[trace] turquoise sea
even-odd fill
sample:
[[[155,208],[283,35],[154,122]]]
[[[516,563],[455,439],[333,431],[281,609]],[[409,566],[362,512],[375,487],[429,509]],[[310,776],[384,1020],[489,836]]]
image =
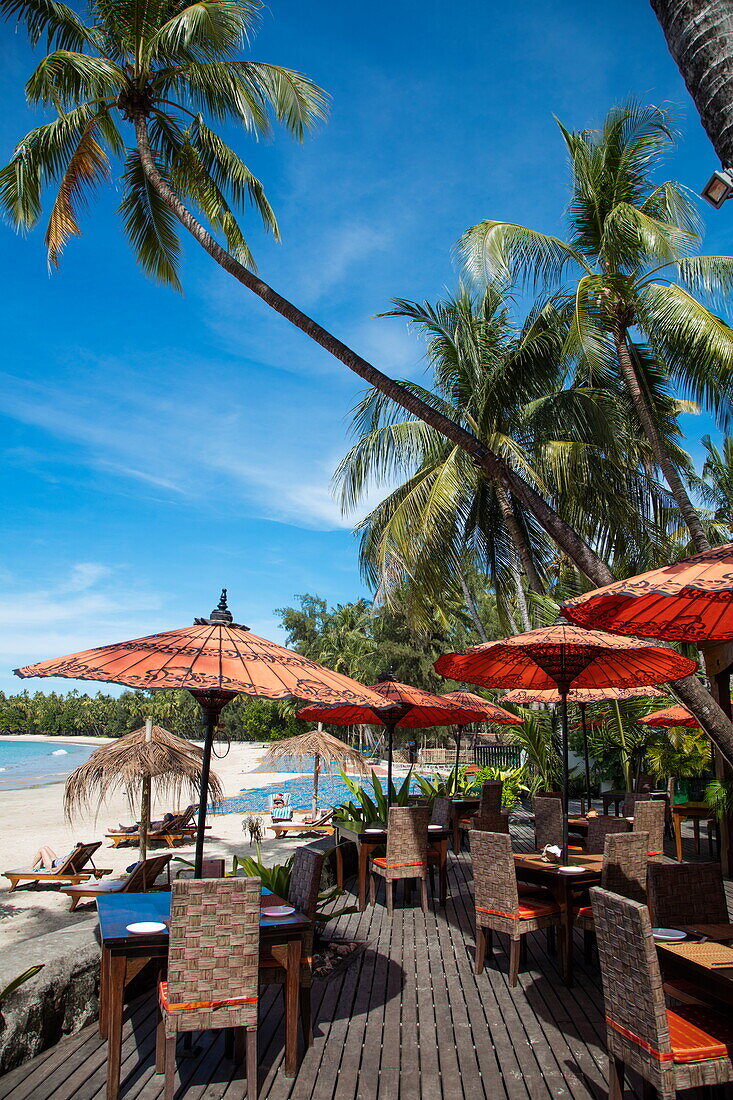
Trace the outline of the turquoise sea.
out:
[[[65,743],[55,739],[42,742],[11,738],[0,738],[0,790],[34,787],[65,780],[69,773],[86,760],[95,746]]]

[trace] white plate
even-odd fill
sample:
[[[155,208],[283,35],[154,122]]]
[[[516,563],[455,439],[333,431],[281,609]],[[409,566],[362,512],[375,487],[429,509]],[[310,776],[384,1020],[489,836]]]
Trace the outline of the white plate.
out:
[[[134,934],[152,934],[166,931],[166,924],[159,922],[136,922],[125,927],[127,931]]]
[[[586,872],[587,868],[582,866],[569,865],[565,866],[558,866],[558,873],[569,874],[578,874]]]
[[[442,830],[446,827],[440,825],[434,824],[430,824],[428,827],[429,830]]]
[[[652,931],[654,940],[661,942],[680,942],[687,938],[686,933],[680,930],[668,928],[653,928]]]
[[[376,834],[382,834],[385,830],[381,828],[368,828],[364,830],[365,833]]]
[[[285,905],[286,906],[278,906],[263,908],[261,910],[261,915],[268,918],[278,918],[287,916],[293,914],[295,911],[294,907]]]
[[[627,816],[626,819],[627,821],[632,822],[635,820],[633,816]]]

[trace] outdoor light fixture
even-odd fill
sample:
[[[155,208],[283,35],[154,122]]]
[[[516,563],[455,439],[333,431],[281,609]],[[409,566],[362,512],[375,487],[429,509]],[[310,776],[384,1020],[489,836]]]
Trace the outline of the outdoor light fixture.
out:
[[[723,204],[733,193],[733,169],[728,168],[715,171],[700,195],[714,208],[719,209]]]

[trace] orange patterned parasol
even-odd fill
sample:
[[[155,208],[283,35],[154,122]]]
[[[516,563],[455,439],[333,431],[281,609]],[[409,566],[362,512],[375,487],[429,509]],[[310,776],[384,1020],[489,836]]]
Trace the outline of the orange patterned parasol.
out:
[[[668,728],[680,726],[693,728],[699,726],[699,722],[691,712],[681,705],[675,705],[651,713],[637,720],[638,724],[647,725],[654,728]]]
[[[14,670],[19,677],[60,677],[116,683],[144,690],[186,689],[190,692],[202,708],[206,724],[201,780],[196,856],[196,872],[199,877],[203,852],[208,780],[214,731],[224,705],[239,694],[271,699],[294,697],[327,703],[385,707],[383,698],[350,678],[323,667],[301,655],[250,633],[247,627],[235,624],[228,608],[224,588],[219,604],[208,619],[196,619],[192,626],[93,649]]]
[[[695,671],[696,663],[663,644],[658,645],[636,638],[623,638],[597,630],[585,630],[570,624],[560,616],[553,625],[442,656],[435,662],[435,668],[443,676],[488,687],[556,689],[561,697],[563,748],[565,823],[563,853],[567,856],[567,813],[569,791],[567,698],[571,687],[625,687],[644,686],[678,679]]]
[[[582,626],[600,627],[624,635],[641,634],[671,640],[695,642],[733,639],[733,542],[683,560],[624,580],[619,580],[564,603],[562,610],[569,620]]]
[[[486,720],[485,709],[488,704],[482,698],[480,707],[476,705],[469,707],[460,704],[446,695],[440,696],[397,681],[390,675],[376,685],[372,685],[370,690],[379,694],[383,701],[381,708],[354,705],[336,706],[310,705],[297,712],[300,718],[342,725],[376,724],[386,726],[388,733],[388,766],[387,789],[389,800],[392,790],[392,764],[394,728],[422,728],[470,723]]]

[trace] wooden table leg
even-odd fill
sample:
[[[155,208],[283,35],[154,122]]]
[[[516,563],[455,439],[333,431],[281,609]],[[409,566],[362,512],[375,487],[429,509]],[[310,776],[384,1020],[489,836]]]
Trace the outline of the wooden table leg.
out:
[[[693,819],[693,829],[695,849],[696,854],[700,855],[700,820],[696,815]]]
[[[681,862],[683,858],[682,845],[682,815],[675,813],[673,815],[675,838],[676,857],[678,862]]]
[[[565,985],[569,987],[573,985],[573,924],[572,895],[569,887],[569,883],[558,875],[559,894],[558,899],[561,910],[561,926],[560,931],[561,963]]]
[[[343,854],[340,842],[336,846],[335,850],[336,872],[336,882],[339,890],[343,890],[344,877],[343,862]]]
[[[369,855],[375,846],[359,842],[359,849],[358,877],[359,881],[359,911],[364,911],[366,904],[366,893]]]
[[[111,954],[109,965],[109,980],[107,992],[108,1009],[107,1007],[108,1036],[106,1100],[117,1100],[119,1091],[123,1017],[126,970],[126,956]]]
[[[286,1003],[285,1024],[285,1061],[284,1074],[288,1077],[296,1077],[298,1067],[298,1037],[301,943],[299,939],[288,941],[287,951],[286,987],[285,994]]]
[[[108,1022],[107,1017],[108,1013],[109,999],[110,965],[110,952],[103,944],[100,965],[99,1010],[99,1033],[101,1038],[106,1039],[108,1035]]]
[[[453,813],[453,849],[454,853],[459,853],[461,846],[461,833],[459,821],[461,816],[455,811]]]
[[[439,842],[439,898],[441,906],[445,907],[447,900],[447,852],[448,840],[445,838]]]

